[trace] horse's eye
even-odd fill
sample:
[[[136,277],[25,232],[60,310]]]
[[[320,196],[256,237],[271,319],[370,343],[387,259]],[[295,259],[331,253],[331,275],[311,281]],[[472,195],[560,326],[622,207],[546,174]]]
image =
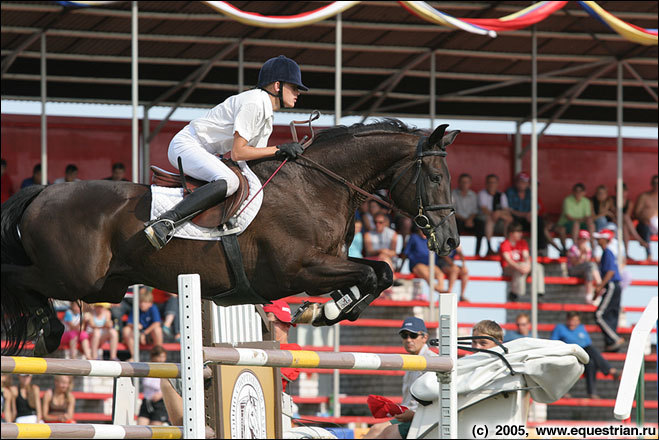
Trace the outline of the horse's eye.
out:
[[[442,176],[441,174],[433,174],[429,176],[429,178],[431,182],[439,184],[441,182]]]

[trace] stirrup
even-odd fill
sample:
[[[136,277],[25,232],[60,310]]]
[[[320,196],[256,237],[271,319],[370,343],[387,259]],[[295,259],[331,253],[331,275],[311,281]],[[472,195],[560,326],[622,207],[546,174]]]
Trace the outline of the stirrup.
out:
[[[157,220],[149,224],[144,230],[146,236],[151,245],[157,250],[161,249],[171,240],[173,236],[171,235],[174,231],[176,227],[175,222],[169,219],[160,219],[162,220]],[[153,227],[159,223],[164,223],[168,225],[169,232],[163,237],[159,236],[157,232]]]

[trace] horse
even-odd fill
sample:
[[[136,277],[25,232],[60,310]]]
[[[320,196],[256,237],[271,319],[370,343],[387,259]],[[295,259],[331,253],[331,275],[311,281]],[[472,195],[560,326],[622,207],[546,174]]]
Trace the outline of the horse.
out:
[[[447,125],[440,126],[430,134],[391,118],[374,123],[332,127],[320,132],[303,155],[311,161],[298,160],[286,163],[265,188],[261,210],[252,223],[238,237],[246,276],[254,291],[260,295],[263,303],[304,292],[312,296],[330,293],[335,300],[322,307],[305,310],[314,325],[332,325],[344,319],[355,320],[365,307],[393,283],[393,273],[385,262],[348,257],[347,250],[353,238],[355,211],[366,197],[350,188],[349,183],[370,193],[387,188],[396,209],[414,218],[428,238],[430,249],[444,256],[460,244],[450,193],[450,176],[446,160],[446,147],[454,141],[459,131],[446,132]],[[58,348],[64,328],[54,313],[51,299],[75,301],[120,303],[130,285],[143,284],[172,292],[177,292],[177,275],[181,273],[199,273],[201,278],[202,297],[207,299],[231,288],[233,276],[220,242],[174,238],[158,252],[149,244],[143,231],[145,222],[150,221],[151,186],[136,183],[93,180],[23,188],[3,204],[1,214],[1,281],[3,354],[17,354],[28,341],[36,339],[34,353],[39,357]],[[250,167],[263,183],[281,163],[281,159],[271,158],[249,162]],[[250,298],[234,298],[230,304],[250,303]]]

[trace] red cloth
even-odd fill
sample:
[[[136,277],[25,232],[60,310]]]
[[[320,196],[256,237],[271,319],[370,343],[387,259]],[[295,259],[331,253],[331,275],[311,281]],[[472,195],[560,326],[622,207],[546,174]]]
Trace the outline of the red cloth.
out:
[[[519,241],[513,246],[511,242],[507,239],[501,244],[499,249],[501,257],[501,265],[504,269],[508,264],[503,257],[503,254],[507,252],[509,253],[514,262],[519,262],[523,261],[523,252],[524,250],[528,251],[529,249],[527,242],[523,239]]]
[[[4,203],[10,196],[14,194],[14,190],[12,182],[7,173],[5,172],[0,178],[1,203]]]
[[[374,418],[390,418],[396,415],[401,414],[408,410],[408,408],[404,406],[396,404],[386,397],[377,395],[369,395],[367,399],[367,403]]]
[[[158,304],[162,304],[166,303],[171,296],[172,295],[163,290],[155,288],[154,287],[152,291],[153,303]]]
[[[300,372],[300,368],[282,368],[280,369],[282,376],[282,391],[285,392],[287,387],[288,383],[296,380],[299,376]],[[280,344],[280,349],[285,350],[302,350],[302,347],[297,344],[293,343],[288,343],[284,344]]]

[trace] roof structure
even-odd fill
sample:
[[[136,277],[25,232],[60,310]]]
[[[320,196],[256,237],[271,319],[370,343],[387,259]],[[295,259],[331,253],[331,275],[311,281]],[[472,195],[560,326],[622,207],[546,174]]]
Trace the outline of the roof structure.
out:
[[[431,60],[435,56],[437,117],[526,121],[531,115],[531,29],[499,33],[495,39],[429,23],[410,13],[397,2],[373,1],[361,3],[342,13],[342,115],[425,117],[429,115]],[[201,2],[139,2],[139,104],[211,107],[238,91],[241,81],[246,89],[254,85],[262,62],[281,53],[298,61],[302,68],[304,82],[312,89],[301,96],[296,111],[319,110],[327,114],[334,111],[334,92],[336,20],[332,19],[293,29],[275,29],[247,26],[221,14]],[[93,7],[68,7],[55,2],[2,1],[1,6],[2,99],[40,99],[40,35],[46,33],[48,100],[131,104],[131,2],[119,2]],[[586,13],[575,1],[569,4],[536,25],[538,48],[538,116],[541,121],[612,123],[616,121],[616,66],[621,60],[623,67],[624,124],[657,125],[657,46],[644,46],[626,40]],[[497,18],[520,10],[533,2],[480,1],[476,2],[429,2],[432,6],[456,17]],[[614,1],[598,3],[612,14],[639,27],[657,28],[657,2]],[[277,16],[291,15],[313,10],[330,2],[270,2],[238,1],[231,4],[245,11]]]

